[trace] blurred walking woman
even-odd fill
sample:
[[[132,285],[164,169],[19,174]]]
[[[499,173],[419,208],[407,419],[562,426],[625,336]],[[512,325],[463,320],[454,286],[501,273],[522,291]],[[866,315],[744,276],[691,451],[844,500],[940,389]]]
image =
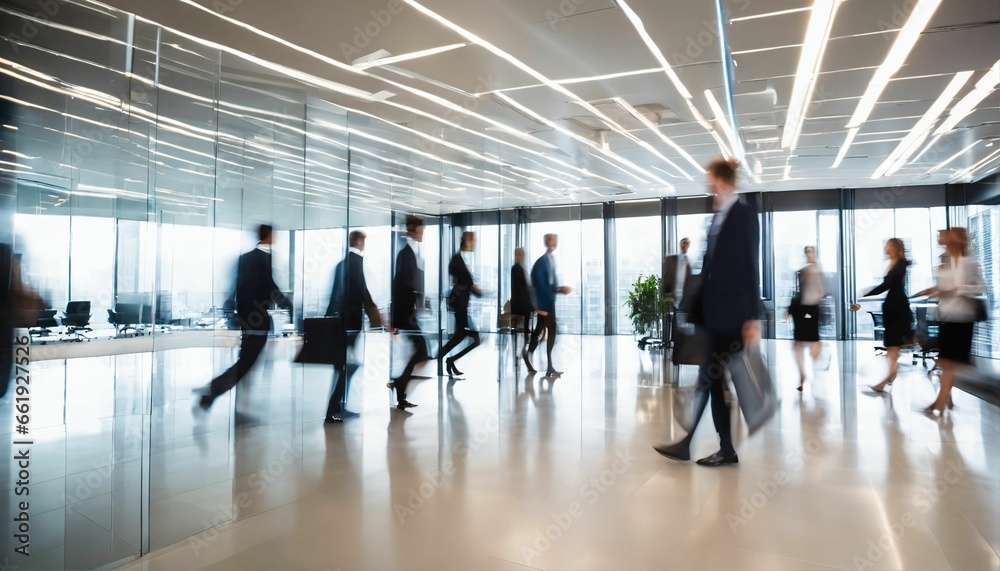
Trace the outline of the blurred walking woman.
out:
[[[970,253],[967,229],[960,227],[953,227],[947,231],[943,240],[947,254],[937,274],[936,286],[917,294],[939,297],[937,313],[939,324],[940,354],[936,364],[941,368],[940,389],[936,401],[924,410],[927,415],[941,414],[951,402],[950,395],[955,379],[955,369],[960,364],[971,364],[971,349],[974,326],[977,316],[977,297],[985,293],[985,282],[977,261]]]
[[[453,357],[445,359],[448,376],[452,378],[460,377],[463,373],[456,368],[455,362],[480,345],[480,336],[471,326],[468,312],[471,293],[478,297],[482,295],[481,289],[475,284],[466,259],[470,262],[475,243],[475,234],[471,232],[463,232],[460,249],[451,259],[449,266],[449,273],[453,281],[452,289],[447,301],[455,316],[455,332],[439,353],[438,358],[445,358],[453,350],[468,336],[472,342]]]
[[[898,366],[897,362],[902,346],[911,344],[913,337],[913,316],[905,289],[906,270],[910,264],[905,255],[905,246],[899,238],[890,238],[883,249],[890,261],[883,282],[862,297],[868,297],[887,292],[882,307],[884,326],[883,342],[887,350],[888,374],[883,381],[870,387],[873,391],[880,393],[895,380]],[[851,306],[851,312],[860,309],[860,305],[856,303]]]
[[[816,252],[814,246],[808,246],[803,250],[808,263],[797,272],[797,290],[787,313],[792,318],[794,327],[794,350],[796,362],[800,373],[800,384],[797,390],[802,391],[806,379],[804,359],[802,354],[805,348],[809,347],[811,356],[814,362],[818,359],[821,349],[819,328],[820,318],[820,302],[826,295],[821,268],[816,260]]]

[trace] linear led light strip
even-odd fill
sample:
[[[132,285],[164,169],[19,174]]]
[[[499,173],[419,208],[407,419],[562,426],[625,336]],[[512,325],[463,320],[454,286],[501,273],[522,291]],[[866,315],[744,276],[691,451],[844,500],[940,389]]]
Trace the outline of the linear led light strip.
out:
[[[971,166],[959,172],[951,181],[954,182],[970,176],[982,166],[992,162],[1000,153],[1000,148],[983,159]]]
[[[693,165],[700,172],[704,168],[696,162],[684,149],[664,134],[658,126],[654,124],[624,99],[620,97],[614,97],[613,101],[623,108],[633,117],[645,126],[649,130],[656,134],[659,138],[677,151],[686,160]],[[668,163],[680,172],[683,176],[689,180],[693,180],[692,176],[668,159]]]
[[[976,106],[992,92],[1000,82],[1000,60],[976,83],[975,88],[958,102],[951,110],[948,117],[933,133],[933,138],[912,161],[915,162],[939,141],[941,137],[953,130],[957,123],[974,111]]]
[[[361,69],[384,66],[419,58],[430,56],[468,46],[467,42],[458,43],[426,49],[394,56],[390,55],[371,59],[360,58],[351,63],[353,66]],[[388,54],[388,52],[381,52]]]
[[[964,71],[956,74],[941,94],[924,115],[876,170],[871,179],[877,179],[887,174],[891,175],[900,169],[911,155],[916,151],[929,134],[931,129],[945,109],[961,88],[967,83],[973,72],[969,71]]]
[[[814,91],[816,82],[835,18],[835,13],[842,0],[815,0],[806,33],[799,61],[781,140],[781,147],[790,151],[795,149],[804,123],[806,113]]]
[[[926,174],[931,174],[937,171],[946,166],[960,156],[964,154],[980,143],[978,139],[944,161],[935,166],[928,170]]]
[[[551,81],[554,83],[565,85],[597,81],[611,79],[664,72],[664,68],[650,68],[639,70],[576,78],[571,78]],[[501,92],[510,92],[541,87],[545,87],[545,84],[537,83],[498,89],[473,94],[477,96],[489,95]]]
[[[624,0],[616,0],[617,4],[623,11],[651,53],[663,69],[667,76],[683,98],[695,119],[704,129],[710,133],[719,145],[724,155],[729,156],[728,150],[716,131],[708,122],[693,103],[691,94],[683,84],[666,59],[657,45],[648,34],[641,19]]]
[[[892,77],[901,67],[942,0],[920,0],[904,25],[900,30],[886,58],[876,71],[846,127],[850,130],[833,164],[833,168],[837,167],[843,159],[857,134],[859,128],[869,117],[878,99]]]
[[[480,46],[523,71],[557,92],[569,97],[571,101],[580,105],[600,119],[617,126],[617,130],[623,133],[627,132],[608,116],[563,86],[554,82],[550,79],[515,57],[482,38],[425,7],[415,0],[402,0],[447,28],[459,34],[467,40]],[[655,175],[617,155],[611,154],[611,156],[635,169],[657,182],[670,187],[669,183]]]
[[[377,75],[373,75],[287,41],[234,19],[226,17],[211,11],[188,0],[178,0],[189,5],[276,42],[318,59],[339,69],[380,80],[439,104],[457,112],[483,120],[519,137],[551,147],[548,143],[519,131],[501,123],[468,110],[461,106],[418,89],[393,82]],[[371,95],[344,85],[329,81],[260,59],[235,49],[189,35],[174,29],[160,26],[182,37],[245,59],[264,67],[268,67],[311,85],[316,85],[367,100]],[[442,119],[429,114],[424,114],[437,122]],[[512,145],[505,141],[488,137],[502,144]],[[160,24],[136,16],[141,20],[156,25]],[[458,126],[464,131],[481,135],[481,134]],[[436,143],[441,141],[432,138]],[[389,103],[383,99],[381,103]]]
[[[948,117],[934,132],[934,136],[940,136],[954,129],[958,122],[974,111],[976,106],[986,98],[1000,83],[1000,60],[976,83],[975,88],[958,102],[952,109]]]
[[[468,115],[491,124],[514,136],[547,146],[547,143],[502,123],[485,116],[470,111],[461,106],[422,90],[391,81],[381,76],[370,73],[353,65],[349,65],[314,51],[295,44],[279,37],[235,19],[220,14],[191,0],[177,0],[183,3],[259,35],[342,70],[387,83],[445,107],[456,112]],[[219,47],[240,57],[255,57],[231,48]],[[206,40],[190,37],[189,39],[206,44],[214,43]],[[360,98],[369,99],[371,94],[366,94]],[[473,130],[463,129],[474,134]]]
[[[512,106],[541,123],[593,149],[602,155],[614,157],[623,162],[631,164],[631,162],[604,148],[595,142],[572,131],[542,116],[503,93],[499,92],[494,94],[499,97]],[[596,158],[610,165],[644,184],[649,182],[634,174],[628,171],[616,164],[609,161],[598,155],[592,155]],[[656,180],[661,180],[657,176]]]

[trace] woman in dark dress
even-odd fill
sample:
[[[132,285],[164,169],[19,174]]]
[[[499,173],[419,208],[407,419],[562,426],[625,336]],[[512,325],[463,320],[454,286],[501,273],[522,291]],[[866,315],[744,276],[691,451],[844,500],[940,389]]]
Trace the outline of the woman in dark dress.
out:
[[[455,365],[456,361],[480,345],[480,338],[478,334],[472,327],[469,319],[468,308],[471,294],[482,296],[481,290],[476,284],[463,256],[471,254],[474,248],[475,236],[473,232],[463,232],[460,251],[453,256],[449,264],[449,272],[453,281],[453,286],[447,302],[455,315],[455,332],[445,346],[441,348],[438,359],[445,358],[448,377],[455,378],[462,375]],[[458,346],[468,336],[472,342],[452,358],[446,358],[448,354]]]
[[[891,262],[882,283],[863,296],[868,297],[887,292],[882,307],[884,325],[885,329],[883,339],[886,348],[889,368],[887,377],[880,383],[870,387],[873,391],[880,393],[895,380],[898,366],[897,362],[902,346],[911,344],[913,337],[913,314],[910,308],[905,288],[906,271],[910,263],[905,256],[905,246],[899,238],[891,238],[886,242],[885,251]],[[851,312],[860,309],[860,305],[856,303],[851,306]]]
[[[535,371],[528,357],[527,351],[530,341],[530,318],[534,311],[531,293],[524,264],[525,254],[523,248],[516,248],[515,253],[515,263],[511,270],[511,291],[510,314],[515,318],[513,326],[523,328],[525,339],[525,344],[521,352],[522,357],[529,372]]]

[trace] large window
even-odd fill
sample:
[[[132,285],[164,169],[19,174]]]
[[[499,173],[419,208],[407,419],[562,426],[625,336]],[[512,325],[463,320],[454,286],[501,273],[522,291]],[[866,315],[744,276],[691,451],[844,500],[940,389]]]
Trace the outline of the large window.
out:
[[[617,333],[627,335],[633,333],[633,327],[628,315],[628,310],[624,305],[633,286],[639,278],[652,275],[660,276],[662,266],[661,231],[661,216],[622,218],[616,219],[616,249],[617,271],[616,279]]]
[[[937,243],[938,231],[947,227],[945,207],[925,208],[873,209],[859,210],[855,215],[855,248],[857,297],[863,308],[856,314],[858,338],[873,338],[873,321],[868,312],[881,312],[881,297],[862,299],[860,296],[882,281],[887,268],[887,260],[883,250],[886,240],[893,237],[900,238],[906,247],[908,259],[912,262],[907,276],[907,293],[911,294],[934,284],[934,271],[938,263],[941,251]]]
[[[822,211],[807,211],[775,212],[773,216],[774,271],[776,318],[776,337],[783,339],[792,339],[793,328],[790,320],[785,321],[784,316],[797,287],[796,274],[806,263],[804,250],[807,245],[816,248],[817,260],[823,272],[824,286],[827,296],[821,304],[821,337],[830,338],[837,336],[836,309],[838,302],[837,285],[839,234],[838,230],[839,216],[836,210]]]
[[[987,206],[973,205],[968,208],[968,227],[973,250],[984,276],[985,281],[990,321],[976,325],[973,347],[973,353],[979,356],[996,358],[1000,357],[1000,302],[1000,255],[997,251],[997,245],[1000,240],[1000,206]]]
[[[543,238],[545,234],[553,233],[558,235],[558,246],[554,254],[559,284],[571,287],[571,293],[567,295],[557,295],[556,300],[556,309],[558,329],[559,333],[582,333],[581,292],[580,284],[581,268],[581,222],[577,220],[541,222],[529,224],[529,240],[525,246],[527,265],[529,270],[536,260],[546,252]],[[537,288],[539,284],[531,284]]]

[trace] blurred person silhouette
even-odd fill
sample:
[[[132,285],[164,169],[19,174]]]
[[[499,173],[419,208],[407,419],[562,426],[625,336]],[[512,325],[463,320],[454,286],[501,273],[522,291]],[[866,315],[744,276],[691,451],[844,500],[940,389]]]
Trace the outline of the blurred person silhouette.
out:
[[[691,284],[691,265],[687,255],[690,245],[690,239],[686,237],[680,240],[679,245],[680,253],[668,256],[664,259],[661,290],[661,294],[671,296],[675,308],[680,306],[681,301],[690,288]]]
[[[760,238],[758,215],[753,204],[739,201],[736,180],[739,163],[735,160],[718,158],[707,166],[707,176],[710,192],[714,195],[712,220],[702,266],[700,290],[691,293],[692,322],[702,324],[713,340],[706,362],[700,366],[694,401],[694,426],[685,438],[676,443],[653,447],[659,454],[675,460],[686,461],[690,459],[690,444],[699,420],[711,399],[713,420],[720,439],[720,451],[697,461],[699,465],[716,466],[739,463],[732,439],[729,408],[724,395],[725,370],[729,367],[729,360],[760,337],[759,321],[760,305],[758,245]]]
[[[367,285],[363,267],[366,236],[364,232],[356,230],[349,233],[349,249],[347,257],[336,266],[331,297],[325,316],[330,317],[336,315],[340,316],[339,326],[344,326],[346,342],[343,347],[334,347],[333,350],[343,352],[343,358],[338,361],[344,365],[335,366],[331,395],[324,423],[340,422],[344,419],[358,416],[358,413],[346,409],[346,397],[350,380],[359,366],[356,361],[347,362],[346,352],[355,348],[356,342],[363,328],[364,314],[368,314],[372,327],[381,327],[380,317]]]
[[[420,249],[425,226],[421,218],[411,215],[406,218],[406,228],[405,245],[398,251],[391,289],[392,295],[391,309],[393,334],[405,334],[413,346],[413,352],[400,376],[386,385],[396,393],[398,411],[418,406],[406,399],[406,390],[416,366],[429,360],[427,345],[418,323],[418,311],[424,294],[424,264]]]
[[[273,280],[271,246],[273,242],[273,230],[270,225],[262,224],[257,229],[258,242],[255,248],[241,256],[238,263],[235,292],[236,314],[241,328],[241,344],[238,359],[233,366],[211,381],[209,392],[200,398],[199,405],[203,410],[208,410],[217,398],[235,386],[251,369],[265,348],[272,325],[272,321],[268,311],[274,304],[291,312],[292,304],[282,293]]]
[[[44,308],[44,302],[40,296],[23,282],[21,272],[20,255],[15,253],[11,245],[6,243],[0,243],[0,399],[6,394],[14,367],[14,334],[16,328],[33,326],[37,316],[37,311]]]
[[[547,336],[546,342],[547,364],[546,377],[554,377],[562,374],[553,367],[552,355],[557,331],[556,310],[556,295],[561,294],[568,294],[572,290],[567,286],[558,286],[558,275],[555,258],[553,253],[558,246],[558,235],[551,233],[545,235],[543,239],[546,247],[546,253],[539,257],[534,264],[531,271],[531,281],[534,287],[535,305],[538,318],[536,327],[532,333],[528,349],[529,358],[528,365],[531,371],[530,356],[537,347],[541,335],[544,329]]]
[[[913,339],[913,314],[910,308],[905,288],[906,274],[910,262],[906,257],[905,246],[900,238],[889,238],[883,248],[889,259],[889,265],[881,283],[861,297],[868,297],[886,293],[882,308],[884,326],[883,343],[887,350],[888,371],[886,377],[876,385],[870,385],[869,388],[876,393],[882,393],[887,385],[891,385],[896,378],[898,367],[898,359],[902,346],[911,344]],[[858,311],[861,306],[856,302],[849,308],[853,312]]]
[[[456,368],[455,362],[481,344],[480,336],[472,326],[469,317],[470,295],[482,296],[482,291],[474,281],[473,275],[468,268],[475,245],[475,236],[473,232],[465,231],[462,235],[460,249],[450,260],[448,270],[453,282],[452,289],[448,298],[448,304],[455,316],[455,331],[445,346],[440,349],[437,359],[446,359],[446,368],[449,378],[458,379],[464,374]],[[472,341],[452,358],[446,356],[459,345],[466,337]]]
[[[807,262],[796,274],[797,281],[796,290],[785,316],[786,320],[790,317],[793,321],[793,349],[800,376],[800,383],[797,390],[802,392],[806,377],[804,353],[808,348],[814,364],[813,369],[815,371],[821,348],[819,328],[820,320],[820,303],[826,294],[822,269],[816,259],[816,251],[814,246],[805,246],[804,251]]]
[[[524,335],[524,345],[521,352],[521,356],[524,361],[529,372],[535,372],[528,355],[531,331],[530,327],[531,317],[534,312],[534,308],[531,290],[524,265],[525,259],[525,253],[523,248],[516,248],[514,254],[515,262],[511,269],[511,290],[510,311],[513,318],[514,316],[513,326],[522,328]]]
[[[955,382],[955,371],[960,365],[972,365],[971,351],[975,322],[981,318],[978,305],[982,303],[980,296],[985,294],[985,282],[979,263],[971,253],[967,229],[963,227],[952,227],[943,235],[946,251],[936,275],[936,285],[918,293],[915,297],[926,295],[938,297],[937,315],[939,327],[940,350],[936,365],[941,368],[940,387],[936,400],[924,409],[924,413],[933,416],[942,414],[946,408],[953,408],[951,392]]]

